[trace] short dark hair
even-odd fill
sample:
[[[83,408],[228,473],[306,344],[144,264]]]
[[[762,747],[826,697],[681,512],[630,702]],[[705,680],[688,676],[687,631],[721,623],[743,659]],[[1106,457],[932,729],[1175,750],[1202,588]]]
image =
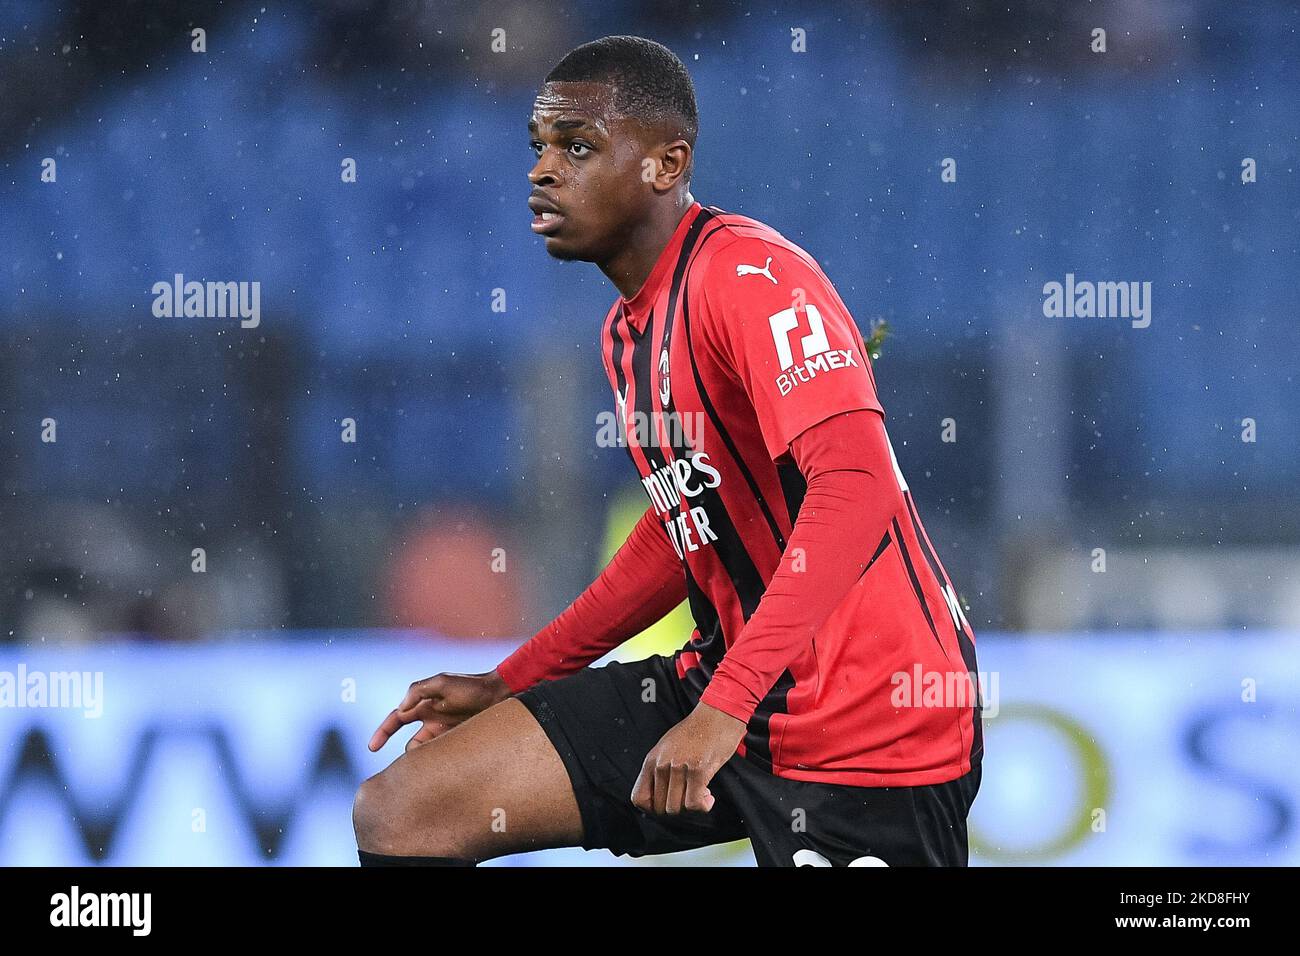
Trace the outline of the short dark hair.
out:
[[[546,82],[593,82],[606,83],[614,87],[614,106],[620,113],[652,122],[676,121],[682,138],[694,148],[698,125],[698,114],[693,83],[685,66],[673,52],[659,42],[636,36],[616,35],[604,37],[577,47],[564,56],[546,77]]]

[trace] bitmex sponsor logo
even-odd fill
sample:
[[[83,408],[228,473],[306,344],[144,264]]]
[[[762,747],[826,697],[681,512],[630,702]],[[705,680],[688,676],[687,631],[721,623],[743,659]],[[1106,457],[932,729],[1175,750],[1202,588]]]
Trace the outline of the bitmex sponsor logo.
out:
[[[1151,309],[1152,281],[1122,281],[1076,281],[1074,273],[1067,273],[1064,284],[1052,280],[1043,286],[1043,315],[1048,318],[1129,318],[1133,328],[1147,328],[1151,322]]]
[[[129,927],[134,936],[148,936],[151,931],[151,893],[82,893],[77,885],[73,885],[68,893],[56,893],[51,898],[50,924],[54,927],[70,928],[81,927]]]
[[[850,349],[831,348],[825,329],[823,318],[815,305],[808,303],[801,309],[789,308],[768,317],[782,372],[775,379],[780,394],[784,396],[800,385],[811,381],[818,375],[840,368],[857,367],[856,357]],[[796,338],[801,360],[796,362],[792,338]]]
[[[983,716],[991,718],[998,714],[999,672],[943,671],[927,671],[917,662],[910,671],[895,672],[889,679],[894,688],[890,696],[891,705],[899,709],[917,707],[955,709],[967,709],[979,705]]]
[[[26,664],[20,664],[16,672],[0,671],[0,709],[49,708],[82,710],[85,718],[100,718],[103,712],[103,672],[59,672],[28,671]]]
[[[151,290],[154,297],[152,312],[155,317],[162,318],[196,317],[201,318],[222,318],[239,317],[242,328],[256,328],[260,323],[260,281],[203,282],[185,280],[183,274],[176,273],[171,283],[161,281],[154,283]]]

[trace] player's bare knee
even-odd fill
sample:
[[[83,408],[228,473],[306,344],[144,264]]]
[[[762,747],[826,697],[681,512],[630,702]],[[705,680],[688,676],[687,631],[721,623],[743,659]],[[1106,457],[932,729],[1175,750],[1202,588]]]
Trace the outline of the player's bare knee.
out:
[[[460,856],[466,851],[454,828],[455,809],[451,804],[451,795],[436,786],[414,786],[399,769],[391,768],[365,781],[358,790],[353,806],[353,822],[358,848],[370,852],[391,855],[432,856]]]
[[[405,845],[409,840],[408,836],[422,821],[415,820],[414,807],[395,784],[391,768],[366,780],[358,790],[353,806],[353,822],[358,848],[377,853],[400,855],[413,852]]]
[[[358,789],[353,803],[352,818],[357,847],[370,852],[384,852],[379,849],[381,843],[385,842],[385,821],[389,819],[391,809],[386,805],[385,792],[387,788],[382,773],[364,781]]]

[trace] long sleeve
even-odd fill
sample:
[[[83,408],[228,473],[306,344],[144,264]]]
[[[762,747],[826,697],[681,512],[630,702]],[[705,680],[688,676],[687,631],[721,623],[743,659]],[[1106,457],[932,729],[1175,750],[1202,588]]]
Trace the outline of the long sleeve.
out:
[[[511,691],[516,693],[540,681],[556,679],[577,671],[664,617],[687,597],[683,569],[661,522],[652,509],[647,509],[617,552],[595,580],[567,609],[508,657],[496,669]]]
[[[783,556],[757,608],[733,646],[729,648],[700,700],[746,723],[784,670],[805,650],[816,633],[862,575],[902,502],[882,417],[876,411],[858,410],[834,415],[800,433],[790,444],[791,455],[807,480],[807,490]]]

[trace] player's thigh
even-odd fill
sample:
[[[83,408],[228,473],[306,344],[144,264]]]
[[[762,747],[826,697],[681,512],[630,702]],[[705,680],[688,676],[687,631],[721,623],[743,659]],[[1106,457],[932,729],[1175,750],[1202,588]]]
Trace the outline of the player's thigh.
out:
[[[582,822],[567,771],[547,736],[526,706],[510,697],[397,759],[390,767],[361,785],[354,812],[359,847],[373,852],[406,855],[488,857],[541,848],[578,845],[582,838]]]

